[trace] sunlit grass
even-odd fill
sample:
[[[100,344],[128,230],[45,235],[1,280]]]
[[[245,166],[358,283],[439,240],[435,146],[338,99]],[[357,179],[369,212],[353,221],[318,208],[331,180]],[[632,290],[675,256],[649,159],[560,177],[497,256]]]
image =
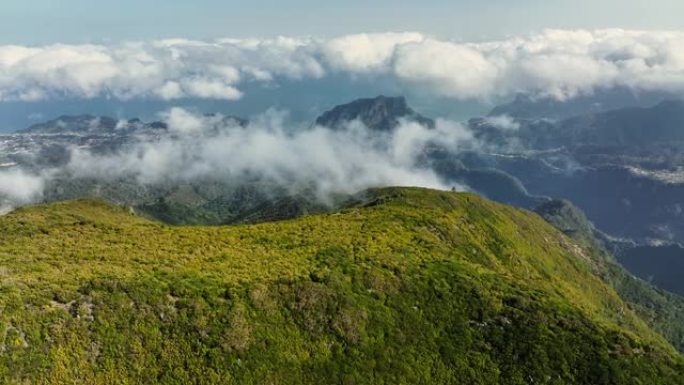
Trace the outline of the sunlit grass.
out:
[[[559,384],[650,383],[681,384],[684,362],[664,340],[649,329],[591,270],[586,252],[535,215],[484,200],[478,196],[417,189],[383,189],[370,192],[366,200],[341,211],[280,222],[228,227],[171,227],[136,217],[125,209],[97,201],[81,200],[24,208],[0,218],[0,328],[0,383],[202,383],[235,384],[324,383],[415,384],[419,383],[508,384],[547,383]]]

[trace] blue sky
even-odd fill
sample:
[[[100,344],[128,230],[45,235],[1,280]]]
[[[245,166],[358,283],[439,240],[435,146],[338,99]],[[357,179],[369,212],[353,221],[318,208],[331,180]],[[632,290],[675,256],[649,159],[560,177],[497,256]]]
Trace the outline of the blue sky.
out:
[[[55,42],[77,43],[179,37],[198,38],[291,35],[332,36],[360,32],[397,31],[419,31],[450,39],[482,40],[537,31],[546,28],[600,28],[611,27],[657,29],[680,29],[684,24],[684,0],[491,0],[487,1],[443,0],[347,0],[343,1],[301,0],[284,1],[268,0],[237,1],[231,0],[124,0],[108,1],[86,0],[1,0],[0,5],[0,44],[43,44]]]

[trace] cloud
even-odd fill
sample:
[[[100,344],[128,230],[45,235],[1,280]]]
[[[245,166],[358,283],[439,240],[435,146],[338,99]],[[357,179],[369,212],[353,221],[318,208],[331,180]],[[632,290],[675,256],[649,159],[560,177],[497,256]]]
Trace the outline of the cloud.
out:
[[[202,117],[197,116],[182,108],[173,107],[168,111],[161,114],[162,117],[167,123],[171,132],[182,134],[188,134],[199,133],[203,130],[204,124]]]
[[[40,177],[15,172],[0,175],[4,192],[17,204],[38,198],[43,187],[55,180],[77,180],[83,178],[107,181],[127,179],[143,186],[151,186],[211,180],[219,181],[238,186],[248,180],[261,180],[293,192],[314,191],[322,202],[328,201],[332,194],[357,192],[370,187],[393,185],[449,188],[453,185],[443,180],[427,165],[421,163],[425,148],[431,145],[439,145],[455,149],[473,139],[469,131],[457,123],[439,119],[435,129],[428,129],[416,123],[404,121],[393,133],[372,131],[358,122],[351,122],[347,129],[335,130],[323,127],[304,127],[288,122],[287,114],[272,110],[255,119],[249,126],[243,127],[219,115],[201,115],[179,108],[174,108],[162,114],[169,127],[170,134],[159,139],[143,141],[113,153],[97,154],[86,148],[72,148],[69,164],[58,169],[48,170]]]
[[[483,118],[485,123],[499,129],[503,131],[517,131],[520,127],[520,123],[516,121],[511,117],[507,115],[501,115],[497,116],[491,116]]]
[[[185,94],[204,99],[214,99],[237,100],[242,97],[242,93],[234,87],[231,86],[223,82],[204,78],[200,78],[196,79],[193,79],[186,81],[183,87]]]
[[[440,95],[464,99],[483,99],[494,93],[499,69],[496,64],[489,60],[475,47],[429,39],[421,42],[403,45],[397,49],[394,65],[394,73],[400,79],[416,84]]]
[[[20,170],[6,170],[0,172],[0,215],[7,213],[13,207],[17,205],[24,204],[34,201],[40,198],[44,188],[45,176],[29,174]]]
[[[684,93],[684,31],[635,31],[611,29],[607,30],[549,30],[541,33],[496,41],[472,43],[437,39],[417,33],[382,33],[349,35],[331,39],[278,37],[273,39],[225,39],[202,41],[180,39],[99,45],[0,46],[0,100],[20,100],[31,101],[66,97],[83,98],[106,97],[122,99],[144,98],[170,100],[189,98],[235,100],[240,99],[250,83],[272,84],[284,80],[322,79],[331,74],[362,75],[387,75],[397,83],[420,88],[436,96],[458,99],[487,99],[523,93],[566,99],[602,88],[618,86],[649,91]]]
[[[323,43],[321,48],[325,61],[335,70],[362,73],[383,70],[388,70],[397,47],[410,43],[420,42],[424,40],[423,35],[416,33],[387,33],[383,34],[359,34],[340,37]]]

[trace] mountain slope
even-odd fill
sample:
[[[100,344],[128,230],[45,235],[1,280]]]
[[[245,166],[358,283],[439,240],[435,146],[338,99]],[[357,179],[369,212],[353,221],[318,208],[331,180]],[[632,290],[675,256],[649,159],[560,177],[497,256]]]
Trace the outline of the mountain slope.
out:
[[[660,92],[641,92],[637,94],[627,88],[616,87],[608,89],[596,90],[592,94],[578,95],[572,98],[560,100],[552,97],[540,98],[522,94],[517,95],[512,101],[493,108],[489,115],[494,116],[506,115],[517,118],[528,119],[563,119],[586,113],[596,113],[628,107],[650,106],[672,95]]]
[[[479,137],[490,142],[502,144],[513,139],[518,140],[528,148],[545,149],[560,147],[607,147],[604,151],[610,152],[622,146],[642,148],[642,152],[647,151],[649,146],[668,145],[684,142],[684,100],[665,100],[650,107],[628,107],[593,113],[582,112],[575,116],[555,122],[542,119],[519,119],[515,120],[520,127],[514,130],[497,127],[485,118],[471,119],[470,126]]]
[[[667,338],[676,347],[684,353],[684,297],[658,289],[647,282],[635,277],[626,270],[606,248],[610,246],[610,241],[604,234],[600,233],[579,209],[566,200],[554,200],[541,205],[535,210],[543,218],[584,247],[588,254],[593,260],[594,272],[611,285],[625,302],[643,319],[654,329]]]
[[[564,120],[559,127],[559,142],[566,143],[580,144],[639,146],[655,143],[661,143],[680,142],[684,140],[684,101],[678,100],[667,100],[649,108],[633,107],[586,115]]]
[[[138,218],[119,208],[95,201],[74,201],[20,209],[0,219],[1,308],[0,383],[281,383],[570,384],[683,383],[684,360],[665,341],[645,326],[605,283],[590,272],[590,263],[581,248],[533,214],[487,201],[474,195],[392,188],[368,191],[339,212],[274,223],[232,227],[170,227]]]

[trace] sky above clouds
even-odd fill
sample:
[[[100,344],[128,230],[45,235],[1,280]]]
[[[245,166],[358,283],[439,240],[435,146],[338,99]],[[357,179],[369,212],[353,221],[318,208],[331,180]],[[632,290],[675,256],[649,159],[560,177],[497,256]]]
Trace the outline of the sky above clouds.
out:
[[[138,99],[172,101],[186,99],[241,100],[249,86],[277,87],[282,82],[314,82],[333,77],[349,82],[365,78],[385,78],[406,88],[421,90],[428,94],[460,101],[475,100],[484,101],[512,97],[519,93],[564,99],[618,86],[638,91],[661,91],[684,94],[684,32],[607,29],[603,30],[549,30],[536,34],[475,43],[438,39],[419,33],[383,33],[346,35],[330,39],[320,38],[217,39],[207,40],[172,39],[104,44],[55,44],[40,46],[0,45],[0,102],[34,102],[60,98],[133,100]]]
[[[0,4],[0,44],[42,44],[60,42],[78,43],[129,40],[144,40],[175,37],[206,39],[222,37],[269,37],[279,35],[297,36],[308,35],[328,37],[352,33],[396,31],[418,31],[446,39],[489,40],[538,31],[548,28],[583,29],[609,28],[644,29],[681,29],[684,25],[684,2],[677,0],[494,0],[482,1],[460,0],[372,0],[319,1],[313,0],[256,0],[246,1],[224,0],[128,0],[106,1],[80,0],[3,0]]]
[[[314,115],[336,103],[383,93],[408,96],[412,104],[428,114],[440,115],[442,110],[470,116],[521,93],[564,99],[615,86],[635,91],[660,91],[684,95],[684,1],[678,0],[452,0],[379,0],[369,1],[259,0],[245,1],[223,0],[121,0],[108,2],[88,0],[4,0],[0,2],[0,132],[22,128],[32,122],[63,114],[94,113],[144,117],[174,104],[194,108],[200,103],[213,103],[197,109],[249,115],[273,106],[294,111],[312,109]]]
[[[172,127],[187,131],[189,140],[136,148],[134,153],[99,159],[82,152],[67,172],[100,174],[116,168],[145,180],[148,170],[156,170],[153,176],[173,174],[176,170],[213,171],[225,164],[233,165],[232,174],[248,173],[255,164],[273,179],[299,175],[304,181],[313,174],[327,191],[339,190],[339,184],[357,190],[368,185],[401,184],[439,186],[436,176],[416,168],[414,149],[434,140],[462,141],[456,123],[440,120],[438,130],[430,132],[410,124],[400,128],[397,142],[372,142],[363,130],[342,134],[318,129],[297,131],[296,136],[287,135],[282,124],[261,124],[249,132],[238,127],[219,138],[198,136],[203,112],[226,112],[227,106],[237,106],[229,112],[242,116],[279,111],[311,108],[309,118],[338,103],[382,93],[409,96],[411,105],[426,115],[438,117],[472,103],[473,109],[511,99],[517,94],[566,99],[604,89],[619,88],[637,92],[662,92],[684,96],[684,0],[350,0],[338,1],[312,0],[115,0],[0,0],[0,134],[64,114],[101,114],[124,118],[152,116],[166,110]],[[10,171],[0,175],[0,193],[22,203],[35,197],[25,191],[40,192],[47,177]],[[515,130],[515,122],[498,119],[491,122]],[[440,112],[428,109],[446,105]],[[196,157],[177,154],[203,154]]]

